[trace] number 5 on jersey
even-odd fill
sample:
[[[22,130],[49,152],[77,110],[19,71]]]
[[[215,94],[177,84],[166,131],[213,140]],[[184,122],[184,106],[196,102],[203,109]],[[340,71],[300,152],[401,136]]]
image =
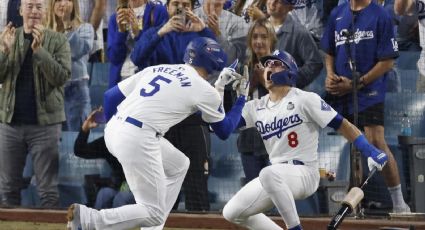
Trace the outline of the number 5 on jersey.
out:
[[[160,75],[158,75],[149,82],[149,85],[153,86],[153,88],[151,91],[147,92],[148,91],[144,88],[143,87],[140,91],[140,96],[147,97],[153,96],[156,93],[160,90],[160,85],[158,81],[162,81],[168,84],[171,83],[171,80]]]

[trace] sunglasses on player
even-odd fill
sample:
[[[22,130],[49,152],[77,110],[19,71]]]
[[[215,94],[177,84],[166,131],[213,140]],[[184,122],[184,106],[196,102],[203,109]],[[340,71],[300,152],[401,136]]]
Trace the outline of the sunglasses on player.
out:
[[[264,63],[264,67],[274,68],[279,67],[283,67],[281,68],[287,69],[286,65],[281,61],[279,60],[274,59],[270,59],[268,60]]]

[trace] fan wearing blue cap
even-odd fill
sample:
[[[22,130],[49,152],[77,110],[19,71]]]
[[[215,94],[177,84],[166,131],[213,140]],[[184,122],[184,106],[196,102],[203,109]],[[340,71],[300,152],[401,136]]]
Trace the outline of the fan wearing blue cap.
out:
[[[223,210],[223,215],[226,220],[248,229],[262,229],[279,230],[284,229],[262,213],[276,206],[286,225],[286,229],[293,230],[301,230],[302,228],[295,204],[295,200],[299,200],[307,198],[317,190],[320,178],[318,167],[318,142],[320,129],[328,126],[333,128],[343,135],[346,139],[354,144],[368,160],[370,169],[375,167],[380,171],[387,160],[387,154],[371,145],[357,128],[339,114],[316,94],[311,92],[307,92],[294,87],[299,71],[293,57],[284,50],[275,50],[273,54],[259,59],[264,69],[263,75],[268,94],[260,98],[248,101],[244,106],[238,127],[243,128],[255,127],[262,138],[270,159],[271,165],[265,167],[260,171],[259,176],[246,184],[241,190],[237,192],[225,206]]]

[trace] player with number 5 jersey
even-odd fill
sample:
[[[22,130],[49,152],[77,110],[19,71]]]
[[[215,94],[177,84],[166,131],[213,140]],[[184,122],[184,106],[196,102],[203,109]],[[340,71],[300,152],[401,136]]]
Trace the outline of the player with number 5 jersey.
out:
[[[190,115],[199,112],[203,120],[209,123],[219,135],[235,128],[239,121],[246,94],[240,96],[235,104],[229,112],[225,114],[219,92],[204,79],[214,71],[221,71],[227,60],[226,55],[217,42],[209,38],[199,37],[191,41],[185,51],[184,60],[185,64],[167,65],[161,65],[149,67],[121,82],[115,87],[108,90],[105,94],[104,112],[106,117],[109,121],[105,129],[105,141],[109,151],[116,157],[121,164],[130,189],[134,196],[136,204],[128,205],[113,209],[95,210],[80,204],[72,204],[68,211],[68,230],[118,230],[139,227],[150,230],[163,228],[165,221],[175,202],[189,166],[189,159],[162,136],[172,126],[180,122]],[[220,75],[217,85],[224,85],[236,79],[241,80],[242,76],[227,68]]]
[[[328,126],[335,129],[351,142],[368,158],[369,168],[375,167],[380,171],[388,159],[385,153],[371,145],[357,128],[339,114],[316,94],[311,92],[307,92],[294,87],[297,76],[298,68],[292,56],[288,52],[276,50],[272,55],[263,57],[259,60],[264,68],[264,78],[268,94],[259,99],[247,102],[242,111],[242,115],[238,127],[245,128],[256,127],[264,142],[272,164],[262,169],[258,177],[251,181],[238,191],[224,207],[223,212],[225,219],[249,229],[258,229],[277,230],[283,229],[263,213],[275,205],[289,230],[297,230],[302,229],[295,205],[295,200],[305,198],[313,194],[317,189],[319,184],[319,175],[317,154],[319,133],[320,129]]]

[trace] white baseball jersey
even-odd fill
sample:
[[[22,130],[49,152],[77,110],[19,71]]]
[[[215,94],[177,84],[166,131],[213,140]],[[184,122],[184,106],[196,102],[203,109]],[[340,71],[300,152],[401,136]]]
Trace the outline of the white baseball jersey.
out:
[[[0,32],[2,32],[7,24],[8,23],[7,20],[8,1],[1,1],[0,4]]]
[[[313,163],[317,162],[317,151],[318,147],[319,127],[324,128],[338,113],[325,102],[316,93],[306,92],[297,88],[292,88],[287,95],[278,102],[274,103],[269,100],[269,94],[261,98],[247,102],[241,114],[245,120],[247,128],[252,127],[256,127],[262,137],[270,159],[272,164],[292,160],[299,160],[305,163]]]
[[[160,65],[149,67],[118,84],[119,89],[127,97],[117,108],[117,115],[124,117],[130,117],[142,122],[163,134],[172,126],[178,123],[197,111],[201,111],[203,120],[209,123],[213,123],[223,120],[225,115],[222,105],[222,101],[218,92],[206,81],[199,75],[193,67],[183,64],[179,65]]]

